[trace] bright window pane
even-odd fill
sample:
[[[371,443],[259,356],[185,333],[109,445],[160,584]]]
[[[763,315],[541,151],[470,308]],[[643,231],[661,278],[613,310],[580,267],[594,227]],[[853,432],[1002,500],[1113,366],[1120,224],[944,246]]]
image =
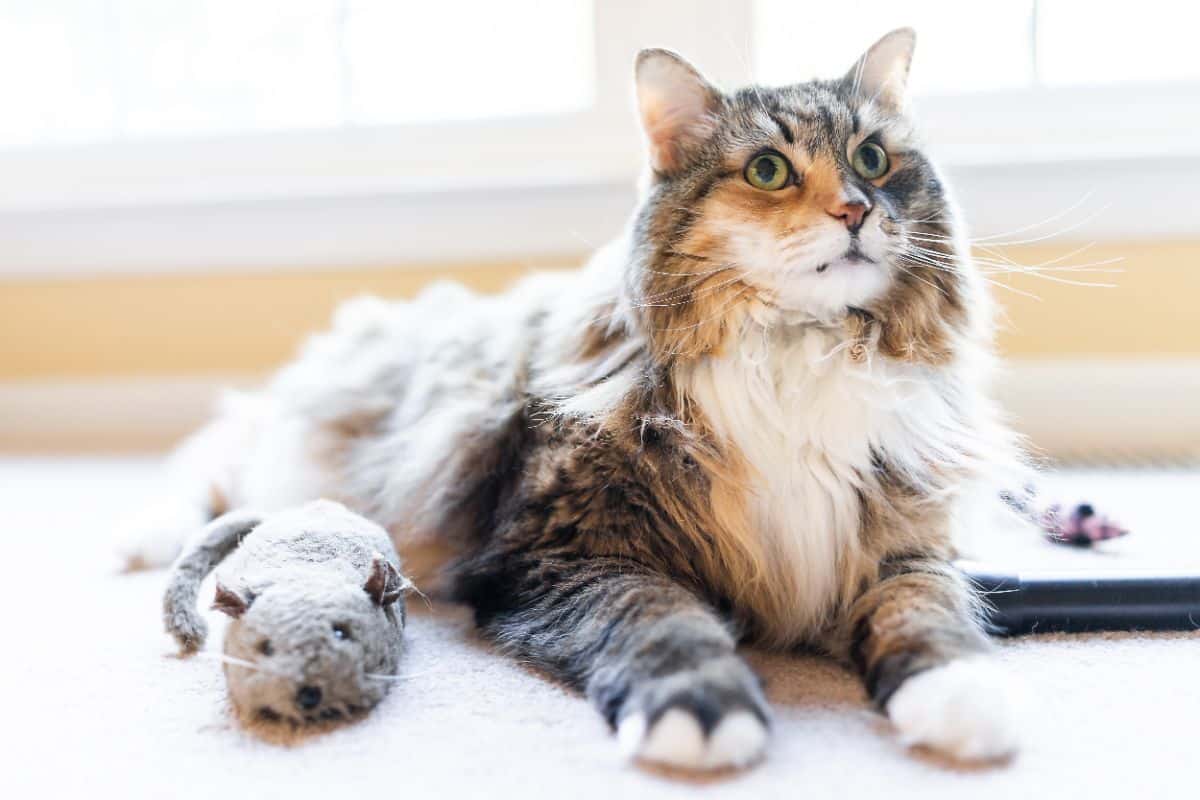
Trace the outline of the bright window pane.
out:
[[[490,117],[578,110],[590,104],[593,80],[592,3],[578,0],[527,0],[400,2],[393,0],[351,0],[347,32],[352,122],[370,124]]]
[[[1137,81],[1175,81],[1200,79],[1200,59],[1196,52],[1196,31],[1200,21],[1200,5],[1176,0],[1143,0],[1128,8],[1117,9],[1085,0],[1040,0],[1038,7],[1038,70],[1041,81],[1048,85],[1079,85]]]
[[[436,121],[572,111],[590,106],[593,89],[592,9],[591,0],[431,0],[107,0],[0,0],[0,98],[4,99],[5,121],[0,127],[0,146],[72,144],[128,138],[204,135]]]
[[[113,19],[102,3],[86,3],[75,0],[42,0],[38,2],[0,0],[0,95],[5,113],[0,128],[0,146],[40,143],[55,144],[92,140],[108,136],[116,127],[117,104],[112,79],[115,53],[103,45],[113,30]]]
[[[794,0],[754,0],[754,66],[757,80],[770,84],[784,84],[816,77],[834,78],[846,72],[861,53],[880,36],[896,27],[909,26],[917,31],[918,43],[909,86],[918,94],[954,93],[1025,86],[1032,82],[1031,31],[1033,2],[1026,0],[988,4],[946,0],[907,4],[886,0],[833,3],[811,3]]]
[[[137,136],[164,134],[205,134],[328,126],[339,122],[337,48],[333,34],[336,4],[326,0],[247,1],[243,0],[203,0],[199,2],[164,2],[160,0],[121,0],[115,4],[117,72],[114,76],[120,96],[119,120],[121,133]]]

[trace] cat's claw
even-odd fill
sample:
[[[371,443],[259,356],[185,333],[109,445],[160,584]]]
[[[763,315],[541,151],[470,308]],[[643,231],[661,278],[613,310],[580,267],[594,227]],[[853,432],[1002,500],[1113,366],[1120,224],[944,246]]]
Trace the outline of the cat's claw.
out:
[[[905,745],[924,746],[957,760],[973,762],[994,761],[1012,757],[1018,750],[1024,701],[1018,688],[998,666],[983,658],[957,660],[919,673],[906,680],[887,703],[887,713]]]

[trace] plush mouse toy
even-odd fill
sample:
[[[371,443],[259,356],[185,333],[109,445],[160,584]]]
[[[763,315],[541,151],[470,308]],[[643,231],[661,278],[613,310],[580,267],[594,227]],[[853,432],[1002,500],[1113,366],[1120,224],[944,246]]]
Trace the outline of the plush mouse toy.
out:
[[[317,501],[299,508],[267,516],[245,511],[231,512],[208,524],[173,566],[164,599],[164,625],[186,652],[198,649],[206,639],[207,625],[195,606],[201,580],[220,563],[213,607],[231,617],[224,641],[225,674],[232,702],[242,718],[302,724],[348,717],[377,705],[395,678],[405,622],[404,592],[410,585],[399,573],[400,562],[388,536],[380,527],[333,501]]]

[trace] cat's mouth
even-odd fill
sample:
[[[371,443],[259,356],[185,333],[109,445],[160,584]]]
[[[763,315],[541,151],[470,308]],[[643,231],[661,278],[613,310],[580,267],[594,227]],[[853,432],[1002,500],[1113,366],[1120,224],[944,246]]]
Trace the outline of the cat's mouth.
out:
[[[857,241],[854,241],[843,255],[834,261],[826,262],[818,266],[816,270],[817,273],[824,273],[832,267],[853,266],[859,264],[878,264],[878,261],[866,255],[861,249]]]

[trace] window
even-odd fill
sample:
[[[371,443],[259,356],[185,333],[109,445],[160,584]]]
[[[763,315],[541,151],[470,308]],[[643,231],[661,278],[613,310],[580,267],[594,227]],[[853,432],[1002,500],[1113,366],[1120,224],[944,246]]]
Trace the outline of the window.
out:
[[[810,75],[837,76],[850,67],[846,54],[859,51],[883,31],[907,25],[918,29],[920,54],[913,67],[911,86],[916,95],[965,94],[1012,88],[1090,86],[1132,82],[1176,82],[1200,79],[1200,61],[1193,54],[1196,15],[1188,5],[1168,0],[1150,0],[1119,9],[1086,0],[1009,0],[987,3],[972,3],[950,0],[905,4],[890,0],[863,0],[842,4],[809,4],[783,0],[758,0],[754,3],[755,75],[767,83],[788,83]]]
[[[577,252],[600,244],[620,229],[631,206],[643,156],[632,108],[632,63],[638,48],[663,45],[680,51],[722,86],[841,76],[865,47],[892,27],[912,24],[920,37],[911,83],[929,150],[948,171],[977,234],[1012,229],[1055,214],[1087,197],[1106,212],[1073,232],[1082,236],[1195,234],[1198,229],[1185,188],[1200,181],[1200,64],[1188,39],[1200,21],[1195,5],[1145,0],[1130,8],[1072,0],[802,2],[794,0],[0,0],[0,95],[5,101],[0,141],[0,238],[6,245],[0,272],[193,268],[452,260]]]
[[[1196,24],[1200,17],[1194,4],[1159,0],[1144,0],[1129,6],[1110,8],[1085,0],[1040,0],[1037,4],[1036,42],[1037,48],[1037,74],[1041,84],[1055,86],[1113,84],[1132,82],[1176,82],[1200,80],[1200,62],[1195,53]]]
[[[586,0],[538,0],[403,2],[392,0],[79,0],[0,0],[0,96],[5,97],[6,123],[0,127],[0,147],[60,145],[154,138],[401,124],[577,111],[592,104],[592,4]]]
[[[1034,3],[1011,0],[991,3],[939,2],[903,4],[890,0],[869,0],[852,3],[799,3],[792,0],[758,0],[754,3],[755,77],[769,84],[784,84],[813,77],[838,77],[849,69],[855,57],[882,34],[901,25],[915,28],[918,34],[920,54],[913,66],[910,85],[915,93],[977,92],[1028,85],[1033,76],[1031,11]]]

